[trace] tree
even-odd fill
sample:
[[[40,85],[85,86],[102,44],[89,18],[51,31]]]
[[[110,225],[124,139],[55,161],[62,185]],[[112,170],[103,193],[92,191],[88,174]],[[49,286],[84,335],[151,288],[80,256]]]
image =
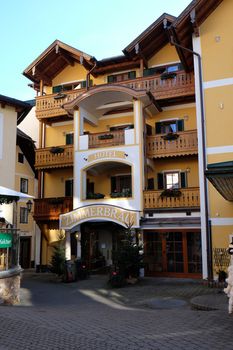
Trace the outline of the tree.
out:
[[[57,245],[53,247],[54,249],[54,250],[51,261],[51,271],[59,276],[61,276],[64,274],[65,270],[65,260],[66,262],[65,254],[64,239],[64,235],[60,233],[58,235],[58,240]]]

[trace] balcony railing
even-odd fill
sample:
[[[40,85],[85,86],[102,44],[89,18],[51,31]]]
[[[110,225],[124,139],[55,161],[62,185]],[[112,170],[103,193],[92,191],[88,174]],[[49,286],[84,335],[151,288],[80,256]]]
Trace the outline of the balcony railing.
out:
[[[147,136],[147,157],[157,158],[168,157],[182,155],[189,155],[198,154],[198,146],[197,131],[195,130],[188,131],[178,132],[176,134],[166,138],[166,134],[163,134],[151,136]]]
[[[66,146],[61,146],[45,148],[37,149],[35,155],[35,165],[36,169],[44,169],[53,168],[66,167],[73,166],[73,145],[64,145]]]
[[[158,75],[147,77],[138,78],[133,80],[125,81],[118,84],[124,85],[133,89],[138,90],[149,90],[152,92],[156,99],[162,99],[183,96],[192,95],[195,93],[194,80],[194,73],[186,73],[183,71],[176,73],[175,77],[172,78],[162,79],[161,75]]]
[[[160,196],[163,191],[159,190],[148,191],[144,191],[144,208],[147,209],[151,209],[174,208],[199,208],[200,204],[200,194],[198,186],[197,188],[188,188],[180,189],[181,195],[177,197],[172,197]]]
[[[194,82],[194,74],[183,71],[176,73],[175,77],[163,79],[161,75],[157,75],[146,77],[142,77],[130,80],[119,82],[117,84],[123,85],[131,88],[137,90],[149,90],[152,92],[156,99],[162,99],[194,95],[195,91]],[[67,113],[62,107],[64,104],[73,100],[84,92],[85,92],[85,89],[80,89],[78,90],[66,91],[60,94],[54,94],[42,96],[36,98],[36,115],[38,119],[46,119],[48,118],[66,116]]]
[[[36,221],[57,220],[59,219],[59,215],[62,214],[66,213],[73,210],[73,197],[59,197],[57,198],[51,198],[35,199],[34,202],[34,217]]]
[[[125,142],[125,134],[124,130],[117,130],[119,131],[106,132],[91,134],[88,135],[88,148],[98,148],[115,146],[124,144]]]
[[[67,113],[62,107],[64,104],[69,102],[73,100],[83,93],[86,89],[79,89],[77,90],[67,91],[63,93],[57,94],[53,94],[44,96],[40,96],[36,98],[36,115],[38,119],[44,119],[54,117],[58,117],[62,116],[67,115]]]

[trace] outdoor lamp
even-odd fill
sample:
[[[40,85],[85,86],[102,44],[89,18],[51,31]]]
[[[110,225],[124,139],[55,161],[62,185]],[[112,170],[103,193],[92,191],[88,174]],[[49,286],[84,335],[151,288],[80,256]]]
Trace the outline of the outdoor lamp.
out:
[[[80,239],[79,238],[79,232],[76,232],[75,235],[76,240]]]
[[[32,206],[33,204],[31,200],[28,200],[28,202],[26,204],[29,214],[31,212]]]

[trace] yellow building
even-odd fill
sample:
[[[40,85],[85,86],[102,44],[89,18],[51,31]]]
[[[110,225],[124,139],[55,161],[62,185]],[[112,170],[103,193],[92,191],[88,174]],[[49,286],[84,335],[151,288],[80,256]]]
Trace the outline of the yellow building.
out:
[[[221,54],[229,48],[230,31],[224,25],[225,18],[231,14],[232,1],[200,0],[191,3],[178,18],[164,14],[123,50],[123,55],[98,61],[93,57],[57,40],[50,45],[23,73],[33,82],[38,95],[36,99],[36,115],[39,121],[39,147],[36,151],[35,167],[38,171],[39,185],[39,197],[35,202],[34,217],[42,232],[41,253],[41,265],[46,266],[50,264],[54,244],[58,241],[60,231],[66,232],[66,259],[84,258],[93,270],[99,266],[112,264],[112,252],[116,246],[120,236],[121,227],[132,226],[136,239],[144,244],[145,275],[205,278],[212,276],[212,247],[227,247],[232,228],[231,205],[207,181],[203,174],[209,164],[231,161],[231,128],[223,128],[220,119],[230,125],[231,60],[227,54],[222,58]],[[229,180],[216,180],[226,189]]]

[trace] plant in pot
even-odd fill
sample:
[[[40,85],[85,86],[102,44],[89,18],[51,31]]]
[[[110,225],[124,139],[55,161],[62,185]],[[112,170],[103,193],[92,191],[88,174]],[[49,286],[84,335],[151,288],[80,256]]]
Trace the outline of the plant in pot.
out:
[[[167,140],[167,141],[174,140],[178,139],[179,135],[175,133],[171,132],[167,133],[166,135],[162,136],[162,139]]]
[[[160,197],[179,197],[183,194],[182,193],[179,189],[175,189],[175,188],[173,189],[167,189],[163,190],[161,194],[160,193]]]

